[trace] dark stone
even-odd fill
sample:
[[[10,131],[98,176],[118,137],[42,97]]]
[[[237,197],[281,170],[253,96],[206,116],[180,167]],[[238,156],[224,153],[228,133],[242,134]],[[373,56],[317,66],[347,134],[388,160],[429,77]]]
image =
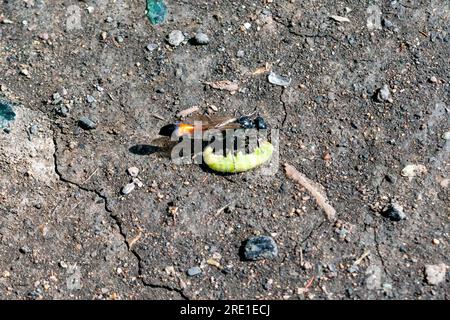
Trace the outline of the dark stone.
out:
[[[245,245],[244,250],[244,255],[247,260],[252,260],[273,259],[277,256],[278,252],[277,246],[275,242],[272,237],[266,236],[255,236],[257,237],[252,237],[248,239]]]
[[[81,117],[78,122],[78,124],[82,129],[87,130],[91,130],[96,128],[97,126],[93,121],[86,117]]]
[[[26,254],[31,252],[31,250],[28,246],[24,246],[20,248],[19,251],[21,253]]]
[[[382,215],[386,218],[391,219],[389,220],[394,221],[398,222],[398,221],[406,219],[406,215],[403,211],[403,208],[397,204],[390,204],[382,213]]]

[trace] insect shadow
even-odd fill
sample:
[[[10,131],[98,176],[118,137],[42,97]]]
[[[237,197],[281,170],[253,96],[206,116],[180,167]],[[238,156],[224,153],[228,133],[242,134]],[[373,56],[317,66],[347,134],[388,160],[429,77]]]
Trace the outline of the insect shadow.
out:
[[[216,175],[216,176],[229,177],[235,176],[240,173],[236,173],[230,172],[231,173],[225,172],[218,172],[213,170],[209,168],[203,160],[202,161],[199,165],[199,167],[203,172]],[[233,180],[232,182],[234,182]]]
[[[139,144],[131,147],[129,149],[130,152],[136,155],[145,156],[143,155],[148,155],[161,151],[161,147],[151,145],[143,144]]]
[[[248,241],[248,240],[248,239],[241,242],[241,246],[239,248],[238,255],[240,259],[240,261],[251,261],[245,257],[245,247]]]

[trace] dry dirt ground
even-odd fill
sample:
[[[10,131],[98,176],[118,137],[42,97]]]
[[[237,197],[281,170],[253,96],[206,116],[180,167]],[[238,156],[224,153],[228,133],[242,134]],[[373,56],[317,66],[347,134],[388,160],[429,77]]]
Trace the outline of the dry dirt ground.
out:
[[[167,0],[169,11],[166,22],[153,27],[145,16],[145,1],[105,0],[0,0],[0,99],[13,105],[15,120],[5,121],[0,132],[0,298],[5,299],[445,299],[449,298],[449,187],[450,35],[450,5],[446,0],[338,1],[334,0],[196,1]],[[256,109],[280,135],[280,166],[274,175],[262,175],[259,170],[229,176],[217,175],[197,165],[177,165],[148,151],[161,126],[176,119],[177,112],[198,105],[202,112],[215,109],[217,114],[249,113]],[[287,177],[281,165],[288,162],[325,189],[330,202],[337,212],[337,221],[329,221],[309,193]],[[244,261],[241,248],[245,240],[257,234],[272,236],[278,247],[278,256],[274,260]],[[396,222],[386,218],[380,213],[392,201],[402,206],[407,219]],[[126,169],[136,166],[143,184],[124,197],[120,191],[131,179]],[[269,83],[267,72],[253,73],[264,66],[293,80],[286,88]],[[236,93],[212,89],[203,82],[230,80],[240,84]],[[165,40],[172,30],[184,31],[187,40],[174,48]],[[200,46],[188,41],[199,29],[209,36],[210,43]],[[411,177],[402,176],[403,167],[413,164],[425,169]],[[97,124],[94,130],[83,130],[77,123],[84,115]],[[203,273],[192,277],[185,272],[196,265]],[[426,265],[441,265],[440,270],[426,271]],[[386,84],[391,96],[378,92]],[[348,22],[330,15],[346,17]]]

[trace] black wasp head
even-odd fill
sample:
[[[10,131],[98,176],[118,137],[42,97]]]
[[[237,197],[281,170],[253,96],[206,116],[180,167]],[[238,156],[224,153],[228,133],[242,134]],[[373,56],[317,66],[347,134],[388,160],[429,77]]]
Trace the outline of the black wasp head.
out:
[[[254,126],[255,124],[256,129],[261,130],[267,129],[267,125],[265,121],[262,117],[258,116],[259,117],[256,117],[254,121]]]
[[[253,122],[250,118],[246,116],[243,116],[238,119],[238,123],[240,124],[242,128],[247,129],[255,128],[255,126]]]
[[[162,127],[159,132],[159,135],[170,137],[172,136],[172,134],[176,129],[177,128],[175,124],[169,124]]]

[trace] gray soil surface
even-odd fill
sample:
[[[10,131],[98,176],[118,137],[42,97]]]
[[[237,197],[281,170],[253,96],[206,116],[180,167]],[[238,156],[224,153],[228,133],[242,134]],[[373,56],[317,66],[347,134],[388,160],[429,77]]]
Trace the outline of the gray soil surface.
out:
[[[449,298],[449,218],[450,6],[448,1],[371,1],[371,5],[355,0],[192,1],[168,0],[169,13],[165,23],[154,27],[145,16],[145,1],[101,0],[0,0],[0,100],[12,103],[16,117],[0,130],[0,298],[5,299],[445,299]],[[175,120],[177,112],[197,105],[203,113],[214,105],[218,114],[247,114],[256,109],[274,129],[279,129],[279,167],[275,175],[263,175],[260,169],[233,175],[218,175],[197,165],[176,165],[169,159],[142,151],[157,137],[160,127]],[[325,189],[330,204],[336,209],[337,221],[329,221],[310,193],[287,177],[281,165],[287,162]],[[246,240],[256,235],[272,236],[279,250],[276,258],[246,261],[242,251]],[[132,180],[126,169],[137,166],[142,184],[124,197],[120,190]],[[267,72],[253,72],[264,66],[292,80],[286,87],[270,84]],[[402,206],[406,219],[393,222],[381,213],[391,202]],[[204,83],[228,79],[240,84],[237,93],[216,90]],[[187,40],[173,48],[166,39],[173,30],[181,30]],[[190,40],[200,30],[209,37],[209,44],[195,45]],[[81,129],[78,120],[85,116],[97,124],[93,130]],[[412,177],[400,174],[407,165],[419,165]],[[191,277],[186,271],[197,266],[202,271]]]

